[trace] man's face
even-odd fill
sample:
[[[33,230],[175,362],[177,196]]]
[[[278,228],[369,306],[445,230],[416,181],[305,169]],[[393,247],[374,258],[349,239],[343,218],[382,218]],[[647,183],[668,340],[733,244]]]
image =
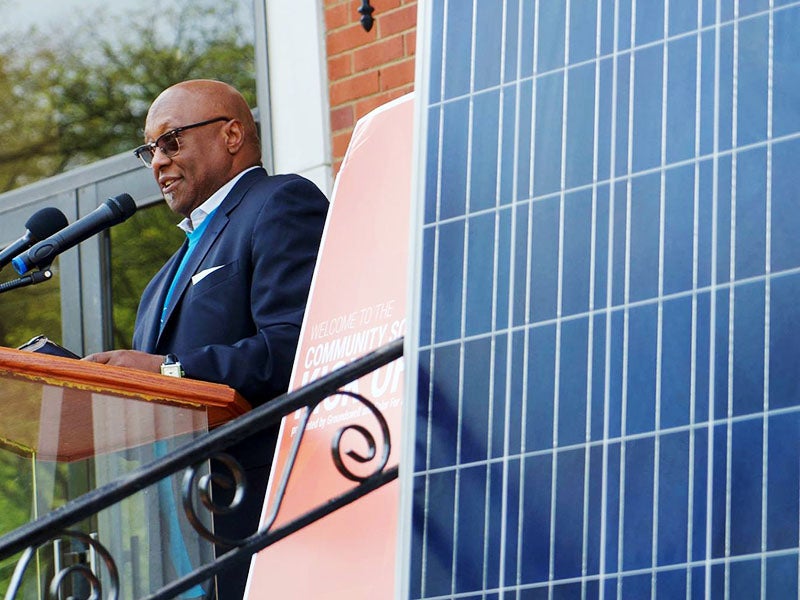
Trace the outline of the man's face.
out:
[[[230,154],[226,151],[224,143],[224,129],[227,121],[218,121],[178,133],[179,152],[171,157],[160,150],[155,151],[152,163],[153,174],[170,209],[188,218],[192,210],[204,202],[228,180]],[[145,131],[146,142],[153,141],[171,130],[222,116],[206,111],[196,97],[188,97],[185,93],[175,92],[161,96],[151,107],[147,117]]]

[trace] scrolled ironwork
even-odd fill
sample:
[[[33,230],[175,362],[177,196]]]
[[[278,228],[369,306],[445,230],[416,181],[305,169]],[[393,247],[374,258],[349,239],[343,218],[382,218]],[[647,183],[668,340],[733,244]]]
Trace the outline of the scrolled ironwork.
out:
[[[182,502],[187,519],[194,529],[204,538],[221,546],[232,547],[240,544],[242,540],[233,540],[214,533],[203,523],[198,514],[193,499],[196,490],[202,506],[214,515],[225,515],[233,513],[239,508],[247,491],[247,482],[242,468],[238,461],[229,454],[220,452],[210,456],[209,460],[218,462],[225,466],[232,477],[228,477],[223,473],[214,471],[200,475],[200,471],[205,468],[205,462],[198,463],[185,471],[182,486]],[[233,487],[234,493],[233,498],[226,504],[221,504],[213,499],[211,488],[213,484],[229,489]]]
[[[65,568],[55,575],[49,587],[49,592],[51,600],[58,600],[62,597],[60,593],[62,584],[77,574],[92,586],[90,596],[85,600],[100,600],[102,597],[102,585],[99,578],[95,574],[86,564],[77,564]]]
[[[248,557],[397,478],[398,467],[386,468],[391,450],[391,442],[388,423],[374,404],[361,395],[345,390],[337,390],[303,408],[296,434],[283,468],[271,507],[259,529],[251,535],[241,540],[223,538],[212,533],[204,526],[196,514],[187,510],[187,516],[195,529],[205,538],[218,544],[226,546],[231,550],[215,560],[213,564],[199,567],[189,574],[169,584],[144,600],[165,600],[200,583],[234,563]],[[380,462],[368,475],[362,476],[352,473],[344,464],[341,458],[341,443],[345,432],[354,430],[361,434],[368,443],[368,453],[365,457],[349,450],[346,454],[357,462],[364,463],[373,460],[377,453],[375,439],[367,428],[357,424],[346,425],[337,431],[332,441],[332,458],[337,469],[343,476],[360,484],[297,517],[279,528],[274,526],[286,495],[287,486],[311,415],[316,407],[326,398],[335,395],[347,395],[363,403],[376,419],[380,427],[383,441],[383,450]],[[192,481],[196,477],[194,468],[184,473],[184,507],[195,485]],[[237,484],[237,492],[246,493],[244,487]],[[208,476],[202,481],[211,481]],[[237,502],[235,497],[230,506]],[[210,490],[210,483],[205,487]]]
[[[103,597],[103,584],[97,574],[87,564],[77,564],[66,567],[55,573],[49,587],[49,595],[52,600],[56,600],[61,597],[60,593],[61,587],[71,576],[78,575],[91,585],[91,594],[88,600],[97,600]],[[91,536],[79,531],[67,530],[59,533],[52,538],[73,538],[92,548],[100,557],[105,565],[108,572],[109,580],[107,588],[109,592],[108,599],[115,600],[119,599],[119,572],[111,554],[100,542]],[[43,544],[27,547],[17,564],[5,596],[6,599],[15,598],[22,584],[23,577],[27,568],[36,552]]]
[[[371,433],[365,428],[359,425],[347,425],[337,431],[332,441],[332,457],[337,470],[347,479],[361,483],[380,474],[387,465],[391,447],[391,443],[388,425],[384,417],[371,402],[361,395],[344,389],[340,389],[327,396],[344,395],[351,397],[364,404],[377,420],[380,426],[383,437],[383,446],[384,450],[381,462],[375,470],[368,476],[358,476],[348,469],[342,460],[340,447],[342,438],[345,432],[351,430],[359,431],[364,437],[368,444],[371,453],[374,457],[376,446],[375,441]],[[325,398],[320,398],[315,403],[311,404],[304,409],[285,465],[281,474],[280,481],[275,494],[273,503],[257,535],[269,531],[275,523],[284,499],[291,473],[294,467],[301,443],[306,431],[310,416],[316,408]],[[359,456],[355,452],[351,451],[347,454],[359,462],[368,462],[372,458]]]
[[[198,514],[194,499],[194,491],[198,493],[202,506],[214,514],[231,514],[239,506],[247,490],[247,486],[243,471],[237,461],[227,454],[218,453],[209,457],[225,465],[233,477],[224,479],[221,473],[209,473],[199,476],[199,470],[203,468],[203,463],[198,463],[185,471],[182,486],[182,500],[185,514],[193,528],[204,538],[218,545],[234,549],[269,532],[274,525],[283,503],[291,474],[311,415],[325,398],[336,395],[348,396],[363,404],[379,424],[383,451],[379,462],[367,475],[358,475],[348,468],[342,458],[342,440],[347,431],[354,431],[361,435],[368,445],[367,455],[361,455],[353,450],[346,451],[346,455],[357,462],[365,464],[373,460],[377,454],[377,442],[368,428],[358,424],[345,425],[334,434],[331,444],[332,460],[338,472],[351,481],[362,483],[380,474],[386,468],[391,450],[391,441],[388,423],[376,406],[361,394],[342,389],[305,407],[302,412],[296,434],[281,473],[271,507],[258,531],[243,539],[226,538],[211,531],[203,522]],[[234,497],[227,505],[220,505],[213,500],[210,487],[214,482],[235,488]]]
[[[383,451],[380,462],[369,475],[359,475],[350,470],[342,459],[341,454],[341,445],[344,435],[349,431],[354,431],[361,435],[367,443],[369,453],[365,456],[360,455],[353,450],[346,452],[347,456],[359,463],[364,464],[368,463],[375,458],[377,448],[374,437],[370,431],[364,426],[357,424],[348,425],[340,429],[333,438],[331,450],[334,463],[340,474],[351,481],[361,482],[373,475],[382,471],[388,463],[391,447],[390,431],[386,420],[374,404],[361,395],[343,389],[339,394],[350,396],[365,405],[379,423],[383,439]]]

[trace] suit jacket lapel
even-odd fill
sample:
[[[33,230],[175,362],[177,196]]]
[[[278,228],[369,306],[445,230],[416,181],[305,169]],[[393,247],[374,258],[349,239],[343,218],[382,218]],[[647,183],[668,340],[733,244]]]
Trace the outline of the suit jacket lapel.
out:
[[[145,351],[154,352],[159,334],[161,313],[165,297],[178,266],[188,246],[188,242],[184,241],[181,247],[167,262],[153,281],[152,287],[148,292],[149,298],[143,300],[144,311],[138,319],[137,325],[141,327],[142,341],[135,346]]]
[[[185,267],[180,274],[176,284],[167,309],[163,325],[158,333],[157,344],[160,340],[162,332],[166,329],[175,310],[189,286],[192,277],[197,271],[198,267],[214,242],[224,228],[228,221],[227,215],[219,215],[215,213],[207,229],[192,252]],[[171,278],[165,288],[161,306],[167,289],[171,282]]]
[[[161,342],[162,333],[166,330],[178,304],[182,301],[184,295],[189,286],[192,277],[195,273],[210,249],[227,224],[229,220],[227,215],[238,205],[256,178],[264,175],[264,171],[260,169],[245,174],[236,184],[211,217],[207,230],[203,234],[180,275],[167,308],[163,327],[156,329],[156,345]],[[161,302],[158,306],[158,311],[163,304],[163,299],[173,278],[169,278],[166,282],[160,296]],[[170,271],[174,273],[174,268]]]

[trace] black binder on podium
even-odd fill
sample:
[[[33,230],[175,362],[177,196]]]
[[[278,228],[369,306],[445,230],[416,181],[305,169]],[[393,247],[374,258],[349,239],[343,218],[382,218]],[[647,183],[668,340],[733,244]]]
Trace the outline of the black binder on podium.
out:
[[[16,349],[21,350],[35,352],[68,358],[81,359],[78,355],[60,345],[43,335],[38,335]]]

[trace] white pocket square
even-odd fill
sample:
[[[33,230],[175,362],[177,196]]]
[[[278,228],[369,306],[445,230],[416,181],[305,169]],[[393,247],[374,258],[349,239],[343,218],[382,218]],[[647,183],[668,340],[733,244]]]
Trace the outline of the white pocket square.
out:
[[[192,276],[191,281],[192,281],[192,285],[196,285],[198,283],[203,279],[215,271],[222,268],[225,265],[221,265],[209,268],[208,268]]]

